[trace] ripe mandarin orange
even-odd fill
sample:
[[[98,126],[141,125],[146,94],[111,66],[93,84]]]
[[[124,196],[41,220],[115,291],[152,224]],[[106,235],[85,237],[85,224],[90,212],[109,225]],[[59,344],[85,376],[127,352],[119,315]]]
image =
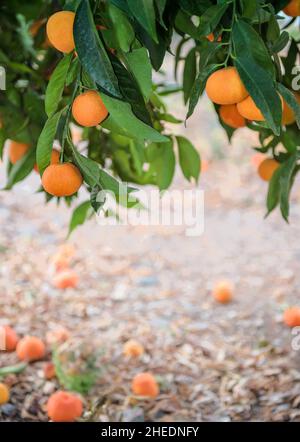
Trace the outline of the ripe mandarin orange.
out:
[[[243,127],[246,125],[246,121],[244,117],[239,114],[236,104],[231,104],[233,105],[221,105],[219,111],[219,113],[220,117],[225,124],[235,129]]]
[[[26,336],[19,341],[17,345],[16,351],[18,356],[20,360],[25,361],[33,361],[41,359],[45,356],[46,350],[45,345],[42,340],[36,337],[32,336]]]
[[[266,181],[270,181],[274,173],[278,168],[281,165],[275,159],[271,158],[267,158],[261,162],[258,168],[258,173],[262,180]]]
[[[214,103],[223,105],[233,104],[237,103],[245,99],[248,95],[247,91],[241,80],[236,68],[232,67],[227,67],[222,69],[218,70],[211,74],[207,81],[206,86],[206,92],[208,96]]]
[[[145,373],[140,373],[135,376],[132,382],[132,390],[135,395],[140,396],[151,397],[156,398],[159,394],[159,387],[156,380],[152,374],[147,372]]]
[[[282,10],[284,11],[286,15],[294,17],[300,16],[300,0],[291,0],[291,2]]]
[[[237,104],[237,109],[240,114],[241,115],[246,119],[256,121],[264,121],[265,119],[262,113],[255,103],[251,96],[248,96],[247,98]],[[280,97],[282,106],[283,108],[283,101],[282,97]]]
[[[52,15],[48,20],[46,29],[48,38],[53,47],[60,51],[65,53],[69,53],[75,49],[75,44],[73,34],[73,28],[75,16],[75,13],[70,11],[61,11]]]
[[[8,388],[5,384],[1,383],[0,384],[0,406],[3,405],[8,402],[10,397],[10,393]]]
[[[59,272],[57,275],[54,276],[53,281],[53,285],[57,288],[61,289],[74,288],[78,285],[79,279],[77,273],[70,269]]]
[[[15,141],[11,140],[13,141],[10,141],[9,150],[8,156],[11,163],[14,164],[18,161],[26,154],[30,147],[28,144]]]
[[[0,327],[0,335],[2,335],[3,334],[5,342],[5,350],[10,352],[15,350],[19,339],[16,333],[11,327],[7,326],[2,326],[4,327]]]
[[[96,126],[102,122],[108,115],[108,111],[103,102],[98,92],[93,90],[90,90],[83,93],[76,97],[73,103],[72,109],[72,113],[74,118],[76,122],[82,126],[87,127],[91,127]]]
[[[53,149],[51,153],[50,165],[51,164],[55,164],[59,163],[60,157],[60,152],[58,150],[54,149]],[[34,169],[36,172],[40,172],[39,171],[37,164],[34,165]]]
[[[248,96],[248,97],[239,103],[237,105],[237,109],[240,115],[249,120],[260,121],[264,121],[264,117],[260,110],[256,105],[254,101],[251,96]]]
[[[293,327],[300,326],[300,307],[295,306],[287,308],[284,312],[283,319],[285,324],[290,327]]]
[[[213,290],[213,295],[216,301],[223,304],[228,303],[232,300],[233,296],[233,285],[228,281],[221,281],[216,284],[216,285]]]
[[[49,418],[54,422],[73,422],[81,416],[83,411],[83,407],[82,400],[75,394],[68,392],[62,391],[58,391],[51,395],[47,403],[47,413]]]
[[[144,347],[137,341],[133,339],[131,339],[125,343],[123,348],[123,352],[125,355],[126,356],[133,357],[137,357],[141,356],[144,352]]]
[[[74,165],[70,163],[61,163],[57,164],[53,164],[48,166],[45,170],[42,177],[42,184],[45,191],[50,194],[57,197],[68,196],[72,195],[78,191],[82,184],[83,180],[82,176],[78,168]]]

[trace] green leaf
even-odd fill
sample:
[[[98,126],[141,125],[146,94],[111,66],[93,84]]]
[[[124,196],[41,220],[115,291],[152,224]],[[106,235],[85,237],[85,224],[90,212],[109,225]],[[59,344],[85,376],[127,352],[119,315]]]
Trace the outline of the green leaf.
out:
[[[5,187],[5,191],[10,189],[17,183],[21,181],[30,174],[32,170],[35,163],[35,151],[34,149],[30,149],[23,157],[12,166],[10,170],[8,175],[8,179]]]
[[[227,2],[226,3],[215,5],[210,7],[200,16],[200,20],[198,28],[199,35],[204,36],[206,36],[215,30],[226,11],[229,5]]]
[[[199,177],[200,171],[200,167],[201,163],[199,154],[190,141],[185,138],[181,136],[176,136],[177,141],[179,153],[179,160],[182,171],[186,179],[190,181],[193,177],[197,182]]]
[[[295,115],[298,128],[300,128],[300,105],[295,96],[292,92],[283,85],[279,83],[278,84],[278,89],[280,93],[288,105],[293,111]]]
[[[197,71],[196,70],[196,54],[195,49],[192,49],[188,54],[185,60],[184,72],[183,73],[183,85],[184,97],[184,101],[186,104],[189,98],[194,84]]]
[[[168,0],[155,0],[155,3],[158,11],[159,17],[159,21],[162,27],[164,27],[166,30],[166,26],[163,19],[163,15],[166,7],[167,1]]]
[[[237,58],[235,61],[235,66],[246,88],[257,106],[261,111],[265,118],[269,126],[276,135],[279,135],[281,127],[282,111],[281,101],[275,88],[271,76],[263,69],[259,65],[255,65],[252,59],[246,54]]]
[[[211,64],[213,65],[209,65],[199,73],[195,81],[191,91],[190,96],[189,107],[187,115],[187,119],[192,115],[200,97],[203,92],[205,88],[206,82],[209,76],[220,67],[216,64]]]
[[[171,185],[175,171],[175,165],[176,161],[174,152],[173,147],[173,142],[170,138],[167,143],[156,143],[149,146],[148,147],[146,152],[148,156],[150,164],[150,173],[153,173],[155,177],[156,183],[160,190],[165,190]]]
[[[74,145],[71,145],[72,150],[74,157],[76,163],[82,173],[85,182],[92,187],[93,187],[98,184],[99,184],[100,173],[100,169],[98,164],[94,161],[87,157],[86,157],[79,153]]]
[[[114,194],[117,202],[121,205],[125,207],[131,208],[135,207],[137,209],[140,204],[136,197],[130,195],[135,189],[120,181],[115,178],[108,173],[104,169],[100,169],[100,183],[103,190],[108,191]]]
[[[51,155],[53,148],[53,144],[57,130],[60,118],[62,114],[65,109],[62,110],[51,116],[47,121],[42,131],[38,140],[36,154],[36,159],[38,168],[41,176],[46,168],[50,163]]]
[[[118,78],[119,86],[121,92],[124,98],[131,106],[133,113],[142,121],[148,125],[152,126],[151,118],[147,108],[146,107],[144,99],[137,82],[134,77],[114,55],[111,55],[112,64],[115,72]]]
[[[85,220],[86,221],[90,214],[91,204],[89,200],[82,203],[76,208],[75,209],[72,215],[69,226],[69,231],[68,236],[80,225],[84,224]]]
[[[137,37],[140,41],[144,47],[146,47],[149,52],[150,58],[153,68],[157,71],[159,70],[163,62],[166,51],[168,50],[171,44],[172,36],[172,25],[167,30],[163,29],[158,23],[158,43],[155,42],[138,22],[135,22],[134,25]]]
[[[283,163],[281,167],[280,178],[280,208],[282,215],[286,221],[288,221],[289,213],[289,197],[293,179],[294,171],[296,167],[297,163],[297,154],[293,154],[285,163]]]
[[[102,187],[99,185],[97,185],[93,187],[90,194],[90,201],[91,205],[95,212],[96,213],[98,213],[100,208],[104,205],[105,201],[105,196],[101,193],[102,191]],[[99,195],[100,193],[100,197]]]
[[[262,39],[255,29],[243,20],[239,20],[233,25],[232,35],[235,51],[237,57],[249,57],[254,64],[260,66],[261,68],[269,73],[271,77],[275,79],[275,69],[274,64],[270,55]]]
[[[148,33],[155,42],[158,43],[157,33],[156,31],[155,12],[154,7],[153,0],[139,0],[138,2],[135,0],[127,0],[128,6],[132,14],[140,24]]]
[[[268,216],[277,206],[279,202],[280,190],[280,183],[281,165],[273,174],[273,175],[269,183],[267,198],[267,209],[268,211],[266,216]]]
[[[117,7],[110,3],[109,8],[109,16],[110,16],[116,38],[119,46],[122,51],[127,52],[130,50],[133,41],[135,37],[135,34],[132,27],[125,14]]]
[[[48,117],[52,115],[57,109],[62,97],[66,80],[67,75],[73,55],[72,52],[71,54],[65,55],[63,59],[59,62],[56,68],[52,74],[46,90],[45,103],[45,109]]]
[[[3,129],[1,127],[0,130],[0,157],[1,161],[3,157],[3,152],[6,139],[7,138]]]
[[[122,98],[119,90],[117,78],[111,65],[110,60],[102,43],[97,32],[90,7],[89,2],[85,0],[81,2],[76,14],[74,26],[74,35],[77,54],[82,65],[101,90],[107,94],[117,98]]]
[[[106,95],[102,94],[102,99],[109,112],[109,116],[106,121],[102,123],[102,126],[114,132],[131,138],[135,138],[141,140],[163,142],[167,141],[167,138],[155,130],[138,119],[133,113],[129,104],[113,98]]]
[[[152,89],[152,67],[148,55],[146,48],[140,48],[126,54],[125,55],[126,64],[138,83],[144,97],[148,102]]]

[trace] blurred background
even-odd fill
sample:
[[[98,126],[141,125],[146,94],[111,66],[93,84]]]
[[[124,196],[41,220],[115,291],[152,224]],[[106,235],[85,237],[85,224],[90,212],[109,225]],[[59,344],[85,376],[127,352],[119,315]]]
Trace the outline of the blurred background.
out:
[[[258,178],[257,169],[258,158],[252,148],[256,142],[255,136],[246,128],[238,129],[229,145],[225,132],[219,125],[212,106],[204,96],[193,116],[184,124],[170,126],[175,134],[183,134],[195,144],[202,156],[202,172],[198,186],[205,193],[205,228],[202,237],[186,237],[185,227],[117,226],[100,226],[92,219],[66,239],[71,211],[64,205],[57,206],[54,201],[44,206],[44,197],[35,191],[39,188],[39,176],[33,173],[10,192],[0,192],[0,325],[11,325],[20,336],[29,334],[40,337],[47,345],[47,358],[29,366],[20,374],[10,374],[6,379],[12,390],[11,400],[0,408],[0,420],[47,420],[45,405],[48,397],[62,383],[61,378],[44,378],[45,360],[51,361],[51,346],[55,339],[65,341],[59,361],[68,376],[80,373],[85,382],[90,371],[90,356],[96,354],[97,375],[84,397],[85,411],[83,419],[99,421],[211,421],[300,420],[300,351],[295,344],[296,335],[283,323],[283,313],[286,307],[299,304],[299,193],[297,183],[294,187],[289,226],[277,211],[265,220],[267,184]],[[132,397],[131,382],[136,373],[153,372],[160,385],[160,395],[154,400]],[[223,279],[233,284],[233,300],[226,305],[218,303],[212,296],[213,287]],[[186,111],[181,93],[166,98],[171,113],[184,120]],[[124,344],[132,338],[142,344],[143,352],[139,357],[124,356]],[[72,287],[64,289],[64,283],[57,281],[57,270],[66,270],[72,269]],[[194,188],[194,184],[186,183],[178,169],[171,189]],[[0,352],[0,366],[14,365],[17,361],[15,353]],[[171,61],[167,60],[164,66],[166,78],[173,82]],[[5,168],[2,163],[0,170],[0,186],[5,186]]]

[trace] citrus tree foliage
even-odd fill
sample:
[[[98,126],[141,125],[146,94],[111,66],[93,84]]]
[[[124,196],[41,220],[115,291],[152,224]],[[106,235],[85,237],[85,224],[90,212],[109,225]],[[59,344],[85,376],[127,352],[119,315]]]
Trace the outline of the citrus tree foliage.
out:
[[[284,218],[288,219],[290,190],[298,170],[300,109],[292,87],[299,51],[297,41],[299,34],[293,23],[296,19],[283,20],[284,16],[280,11],[290,2],[286,0],[75,0],[25,2],[20,0],[12,0],[0,4],[0,65],[6,68],[7,90],[0,95],[0,111],[2,126],[0,133],[0,152],[2,157],[4,142],[10,139],[30,144],[32,148],[14,165],[8,164],[6,190],[24,179],[37,163],[41,176],[49,163],[54,140],[59,140],[61,147],[61,161],[72,161],[80,170],[91,198],[75,209],[71,224],[72,229],[89,217],[92,209],[97,211],[101,204],[96,198],[100,190],[110,190],[119,198],[119,180],[134,183],[126,190],[131,193],[136,185],[153,184],[163,190],[169,187],[173,178],[177,151],[182,172],[187,179],[197,181],[200,173],[200,158],[193,145],[184,137],[174,137],[166,128],[166,122],[176,124],[180,122],[169,113],[163,101],[163,95],[180,92],[187,106],[187,119],[191,116],[211,74],[227,66],[235,66],[246,88],[264,117],[264,122],[247,122],[248,128],[258,132],[260,145],[255,150],[272,155],[280,164],[270,182],[267,200],[268,213],[279,205]],[[98,90],[110,116],[99,126],[84,129],[83,136],[87,146],[83,152],[73,145],[70,129],[72,103],[76,96],[87,89]],[[76,50],[65,56],[46,43],[45,23],[53,13],[63,9],[75,12],[74,35]],[[164,83],[153,84],[152,73],[160,70],[167,52],[172,54],[178,87],[171,87]],[[282,109],[279,93],[295,114],[296,122],[288,126],[282,126]],[[235,131],[220,120],[230,139]],[[178,64],[184,63],[183,78],[178,78]],[[69,203],[75,196],[64,198]],[[47,200],[53,198],[46,193]]]

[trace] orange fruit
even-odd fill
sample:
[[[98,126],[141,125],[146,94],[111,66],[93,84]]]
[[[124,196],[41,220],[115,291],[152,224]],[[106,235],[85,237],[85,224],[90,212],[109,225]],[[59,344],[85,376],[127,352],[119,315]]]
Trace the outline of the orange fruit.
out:
[[[300,0],[291,0],[291,1],[283,10],[287,16],[295,17],[300,16]]]
[[[239,103],[237,105],[237,109],[240,115],[249,120],[260,121],[264,121],[265,119],[259,108],[256,105],[254,101],[251,96],[248,96],[248,97]]]
[[[258,173],[262,180],[266,181],[270,181],[272,177],[274,172],[277,170],[280,165],[281,164],[274,159],[272,158],[266,158],[266,159],[262,161],[258,168]]]
[[[72,108],[72,113],[74,118],[76,122],[82,126],[87,127],[92,127],[96,126],[102,122],[108,115],[108,111],[103,102],[98,92],[93,90],[90,90],[83,93],[76,97],[73,103]]]
[[[232,300],[233,296],[233,286],[230,282],[226,281],[219,281],[221,282],[217,283],[213,290],[213,295],[216,301],[223,304],[228,303]]]
[[[123,351],[124,355],[131,357],[137,357],[141,356],[144,352],[144,348],[138,341],[131,339],[124,344]]]
[[[214,103],[223,105],[233,104],[237,103],[245,99],[248,95],[247,91],[241,80],[236,68],[232,67],[227,67],[216,71],[210,75],[207,81],[206,86],[206,92],[208,96]]]
[[[300,326],[300,307],[294,306],[286,309],[283,316],[283,320],[286,325],[290,327],[293,327]]]
[[[245,118],[240,115],[237,109],[237,108],[236,104],[233,104],[229,105],[221,105],[219,111],[219,113],[220,117],[225,124],[235,129],[246,126],[246,122]]]
[[[48,20],[46,29],[48,38],[53,47],[60,51],[65,53],[69,53],[75,49],[75,43],[73,35],[73,28],[75,16],[75,13],[70,11],[61,11],[52,15]]]
[[[53,149],[51,153],[50,164],[55,164],[59,163],[60,157],[60,152],[58,150],[54,149]],[[39,173],[39,170],[37,164],[34,165],[34,170]]]
[[[15,350],[19,339],[16,333],[11,327],[7,326],[2,326],[4,327],[0,327],[0,335],[2,335],[4,336],[5,344],[5,350],[10,352]]]
[[[52,362],[48,362],[44,365],[43,370],[43,371],[45,379],[49,380],[53,379],[56,375],[55,366]]]
[[[132,390],[135,395],[140,396],[151,397],[156,398],[159,394],[159,387],[156,380],[152,374],[150,373],[141,373],[137,375],[133,378],[132,385]]]
[[[74,288],[78,285],[79,279],[78,275],[73,270],[69,269],[70,270],[65,270],[60,272],[54,277],[53,281],[53,285],[57,288],[61,289]]]
[[[26,336],[19,341],[16,348],[17,355],[21,361],[35,361],[41,359],[45,356],[46,350],[45,345],[42,340],[36,337],[32,336]]]
[[[61,163],[57,164],[53,164],[48,166],[45,170],[42,177],[42,185],[45,191],[50,194],[57,197],[68,196],[72,195],[78,191],[82,184],[83,180],[82,176],[78,168],[74,165],[70,163]]]
[[[30,147],[28,144],[15,141],[11,140],[13,141],[10,141],[8,156],[11,163],[14,164],[18,161],[26,154]]]
[[[259,166],[264,160],[266,158],[264,154],[260,153],[257,153],[253,155],[251,159],[251,164],[257,169]]]
[[[47,403],[47,413],[49,418],[54,422],[73,422],[81,416],[83,411],[83,407],[82,400],[75,394],[68,392],[62,391],[58,391],[51,395]]]
[[[5,384],[1,383],[0,384],[0,406],[3,405],[8,402],[10,397],[10,393],[8,388]]]
[[[213,42],[215,39],[214,34],[212,33],[209,34],[205,37],[211,42]],[[221,40],[221,36],[219,36],[217,40],[219,43]]]
[[[293,124],[296,120],[294,112],[289,106],[286,102],[287,101],[283,100],[283,107],[282,124],[284,125],[288,125]],[[300,94],[294,93],[295,96],[299,104],[300,104]]]
[[[237,104],[237,109],[240,114],[241,115],[245,118],[249,120],[258,121],[264,121],[265,119],[262,113],[255,103],[251,96],[248,96],[247,98]],[[284,102],[282,98],[283,97],[280,97],[282,105],[282,108]]]

